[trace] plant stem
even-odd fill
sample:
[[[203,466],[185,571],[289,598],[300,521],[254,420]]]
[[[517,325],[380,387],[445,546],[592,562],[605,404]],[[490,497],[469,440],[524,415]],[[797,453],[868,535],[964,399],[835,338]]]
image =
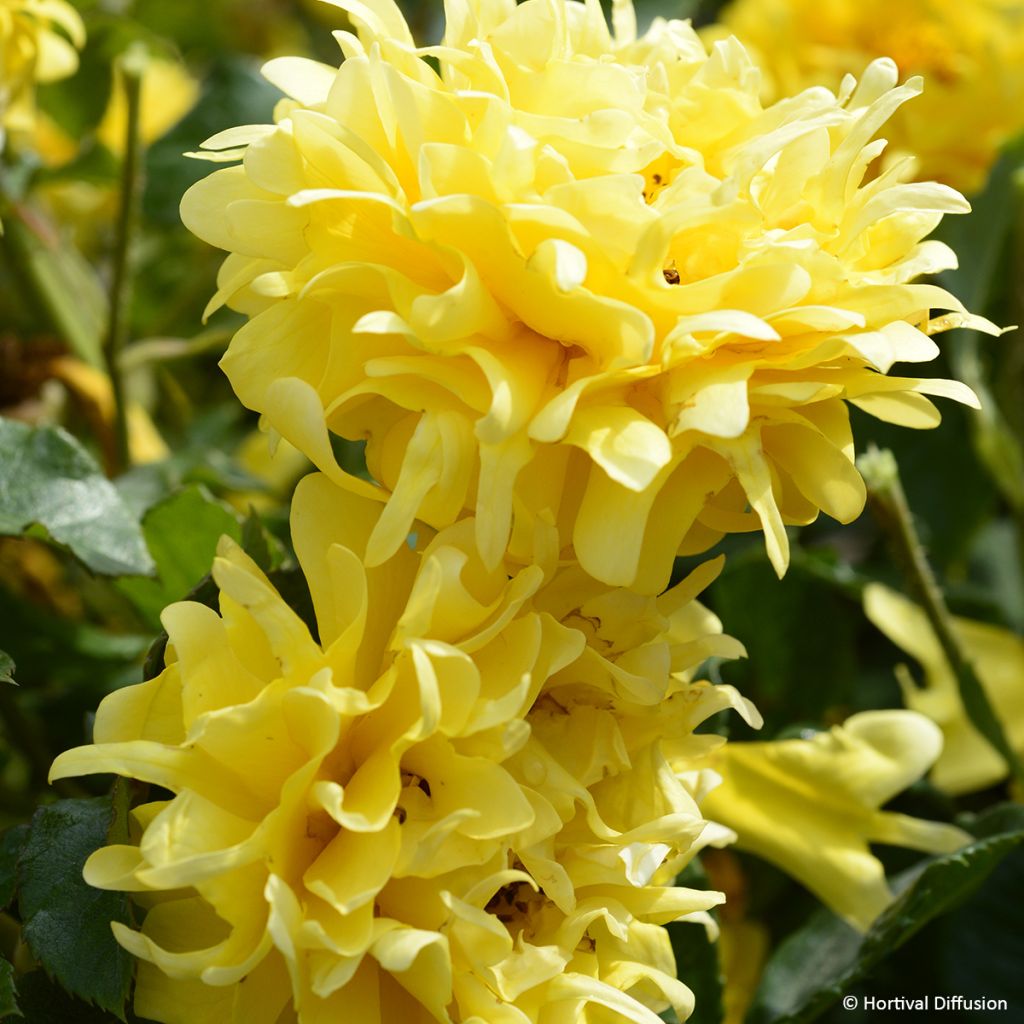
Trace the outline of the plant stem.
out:
[[[891,451],[872,449],[856,462],[867,484],[873,510],[880,524],[887,534],[895,555],[903,570],[910,588],[920,602],[950,669],[957,681],[962,702],[968,718],[978,731],[1004,759],[1016,780],[1024,785],[1024,764],[1009,742],[1002,725],[955,631],[953,620],[917,532],[900,478],[897,463]]]
[[[140,130],[141,87],[145,71],[145,51],[132,48],[119,60],[118,67],[126,101],[126,122],[124,154],[121,171],[120,197],[109,302],[108,328],[104,346],[104,356],[114,400],[115,473],[130,467],[130,456],[124,388],[124,376],[120,358],[128,333],[128,318],[132,286],[132,242],[138,219],[139,198],[141,193],[142,149]]]

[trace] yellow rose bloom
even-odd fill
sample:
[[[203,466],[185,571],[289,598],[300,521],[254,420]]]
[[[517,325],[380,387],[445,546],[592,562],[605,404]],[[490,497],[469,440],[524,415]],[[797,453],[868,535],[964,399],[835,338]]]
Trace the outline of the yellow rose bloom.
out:
[[[866,616],[889,640],[918,661],[924,671],[924,686],[918,686],[905,668],[898,675],[907,707],[926,715],[940,726],[944,737],[943,751],[930,777],[937,787],[955,796],[989,787],[1006,779],[1009,769],[1004,759],[975,728],[968,718],[960,696],[958,684],[923,610],[905,597],[878,583],[866,587],[863,600]],[[962,618],[953,618],[953,628],[1001,722],[1012,748],[1024,756],[1024,639],[1005,628]]]
[[[847,402],[906,427],[932,427],[940,418],[928,394],[975,401],[964,387],[950,382],[885,376],[893,363],[930,361],[938,350],[930,335],[965,321],[991,331],[944,291],[912,280],[956,263],[948,247],[925,238],[945,214],[969,209],[962,196],[940,184],[909,184],[906,163],[868,181],[865,171],[885,145],[873,137],[898,107],[921,91],[917,79],[898,86],[895,65],[881,60],[836,95],[819,88],[765,108],[759,98],[759,73],[738,42],[721,41],[708,53],[687,22],[659,20],[638,39],[629,0],[616,1],[611,33],[596,0],[447,0],[447,30],[440,46],[418,48],[393,0],[330,0],[349,13],[358,33],[336,33],[345,58],[340,69],[300,58],[271,61],[264,74],[285,92],[273,124],[229,129],[206,143],[205,158],[231,163],[192,187],[182,202],[183,222],[200,237],[229,252],[210,311],[226,303],[250,316],[221,362],[239,398],[339,484],[388,502],[367,550],[372,565],[397,551],[416,517],[439,529],[472,513],[484,562],[528,561],[538,526],[555,523],[561,551],[600,581],[655,594],[666,586],[676,552],[698,553],[729,532],[764,529],[771,559],[781,574],[789,560],[785,524],[809,524],[821,510],[845,523],[861,513],[865,489],[855,468]],[[365,442],[374,486],[345,476],[332,454],[331,433]]]
[[[0,0],[0,145],[3,130],[31,131],[34,117],[34,87],[36,82],[52,82],[72,75],[78,68],[78,50],[85,44],[85,28],[79,15],[66,0]]]
[[[1024,128],[1024,4],[1019,0],[831,0],[734,0],[722,13],[723,30],[734,33],[757,53],[765,70],[767,95],[785,96],[814,85],[837,89],[845,74],[859,74],[875,57],[892,57],[903,75],[921,75],[926,83],[923,98],[896,113],[885,132],[894,150],[917,155],[921,178],[939,180],[970,193],[981,188],[1001,146]]]
[[[708,657],[742,653],[693,597],[718,571],[712,562],[657,599],[586,581],[575,567],[487,568],[476,553],[471,519],[402,547],[381,565],[367,566],[364,552],[383,508],[316,475],[299,483],[292,508],[293,539],[311,594],[317,624],[313,634],[237,546],[224,541],[214,567],[221,612],[187,602],[166,609],[167,667],[158,678],[109,695],[97,713],[93,744],[60,755],[52,777],[109,771],[164,787],[174,795],[133,809],[134,843],[101,848],[86,864],[86,880],[99,887],[133,892],[146,912],[140,932],[115,924],[118,941],[141,960],[134,1005],[141,1016],[166,1024],[311,1024],[329,1021],[476,1024],[572,1024],[584,1020],[657,1024],[662,1009],[688,1014],[693,996],[678,979],[664,923],[705,913],[722,895],[672,887],[672,879],[701,846],[724,838],[697,807],[706,771],[672,771],[669,758],[696,763],[710,738],[691,735],[701,720],[731,705],[754,722],[757,714],[731,689],[693,680],[694,667]]]
[[[739,848],[750,850],[790,874],[857,929],[865,930],[893,899],[881,862],[870,852],[869,843],[896,845],[932,853],[950,853],[971,840],[968,835],[956,827],[878,809],[921,776],[933,765],[943,745],[940,731],[928,718],[911,711],[869,711],[851,716],[844,724],[808,738],[756,743],[729,743],[716,754],[714,764],[724,780],[703,802],[705,814],[736,830]]]

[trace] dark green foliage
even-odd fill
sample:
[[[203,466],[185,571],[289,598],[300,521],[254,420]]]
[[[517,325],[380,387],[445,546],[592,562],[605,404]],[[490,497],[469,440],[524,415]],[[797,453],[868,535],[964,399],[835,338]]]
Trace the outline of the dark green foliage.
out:
[[[120,582],[119,587],[132,601],[152,628],[159,628],[159,614],[169,604],[184,598],[208,572],[222,535],[238,541],[242,535],[238,519],[230,508],[215,499],[203,487],[193,485],[175,493],[149,510],[143,521],[143,531],[148,548],[156,566],[156,578],[127,579]]]
[[[722,991],[723,981],[720,970],[717,944],[711,941],[705,928],[697,923],[679,922],[668,926],[679,977],[684,980],[695,996],[695,1010],[687,1020],[693,1024],[719,1024],[722,1017]]]
[[[746,646],[749,659],[721,665],[722,675],[754,700],[765,719],[764,738],[773,738],[783,727],[839,719],[858,701],[858,616],[856,603],[836,588],[818,580],[796,565],[781,583],[758,546],[730,560],[710,593],[711,602],[729,632]]]
[[[6,960],[0,958],[0,1018],[6,1018],[12,1016],[18,1017],[22,1016],[18,1008],[17,993],[14,978],[13,966]]]
[[[863,936],[827,910],[817,910],[806,925],[789,937],[778,949],[765,971],[750,1018],[751,1024],[805,1024],[818,1018],[827,1008],[936,917],[963,903],[1024,839],[1024,830],[1018,822],[1016,828],[980,839],[956,853],[931,860],[922,867],[912,868],[895,880],[894,888],[901,895]]]
[[[241,529],[242,548],[266,574],[285,600],[305,622],[314,638],[318,636],[315,614],[307,582],[297,566],[283,566],[284,554],[282,545],[266,528],[257,513],[251,511]],[[180,595],[182,599],[196,602],[217,610],[219,606],[219,591],[212,576],[207,572],[187,594]],[[143,666],[143,675],[146,680],[154,678],[163,671],[165,664],[164,658],[168,637],[165,631],[161,631],[148,649]]]
[[[718,943],[712,942],[705,926],[695,922],[677,922],[668,926],[669,934],[676,960],[678,977],[684,981],[694,994],[695,1008],[688,1020],[692,1024],[719,1024],[722,1017],[723,980],[719,963]],[[712,889],[706,873],[698,860],[693,860],[676,880],[676,885],[703,890]]]
[[[269,530],[261,517],[254,509],[250,508],[249,513],[243,521],[241,543],[244,550],[264,572],[270,572],[281,567],[285,554],[284,546]]]
[[[13,420],[0,419],[0,449],[4,456],[0,463],[0,533],[17,536],[38,523],[54,541],[67,546],[94,572],[115,575],[149,574],[154,567],[142,537],[141,529],[114,488],[82,445],[63,429],[52,427],[33,428]]]
[[[82,869],[90,853],[107,843],[111,827],[119,822],[110,796],[85,800],[65,800],[40,808],[32,819],[31,830],[18,862],[18,896],[24,939],[45,970],[73,995],[122,1017],[132,977],[132,958],[115,942],[110,922],[131,923],[127,896],[90,888],[82,877]]]
[[[17,863],[28,837],[29,827],[26,823],[9,827],[0,838],[0,911],[6,909],[12,902],[15,896],[17,880]]]
[[[47,976],[43,970],[35,970],[18,978],[17,983],[19,1008],[25,1024],[111,1024],[124,1019],[100,1008],[76,999]],[[21,1024],[17,1018],[12,1018],[11,1024]]]
[[[1009,1006],[1017,1008],[1024,1006],[1024,931],[1020,923],[1020,909],[1024,904],[1024,852],[1018,847],[997,866],[972,900],[954,913],[949,919],[948,936],[941,967],[952,989],[970,998],[985,997],[1006,999]]]

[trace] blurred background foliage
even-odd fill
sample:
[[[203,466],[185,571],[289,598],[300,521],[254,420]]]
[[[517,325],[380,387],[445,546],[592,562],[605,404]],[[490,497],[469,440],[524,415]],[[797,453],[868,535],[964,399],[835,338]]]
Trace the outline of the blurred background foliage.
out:
[[[341,25],[340,11],[310,0],[77,0],[89,35],[77,76],[42,88],[37,136],[8,149],[3,166],[0,259],[0,639],[0,689],[0,902],[8,908],[0,917],[0,1014],[10,1010],[9,965],[16,967],[20,1013],[31,1021],[105,1021],[121,1014],[127,983],[118,973],[103,973],[98,992],[77,987],[64,962],[46,962],[47,971],[106,1010],[75,1000],[40,971],[24,929],[34,909],[14,897],[15,875],[26,885],[26,821],[57,797],[103,796],[102,781],[45,786],[51,757],[89,737],[92,711],[105,693],[142,678],[163,605],[195,592],[200,600],[218,537],[231,534],[285,585],[299,586],[287,546],[287,503],[306,462],[284,444],[272,459],[255,420],[234,399],[216,363],[242,318],[224,309],[202,323],[221,256],[181,228],[179,197],[210,165],[182,155],[227,126],[270,120],[278,94],[258,73],[262,60],[285,53],[337,59],[329,29]],[[853,1022],[876,1015],[835,1007],[838,994],[914,995],[952,993],[1003,997],[1024,1014],[1023,936],[1016,911],[1024,902],[1024,856],[995,844],[936,882],[954,909],[933,920],[913,908],[864,942],[774,867],[734,851],[713,852],[687,882],[726,889],[722,943],[712,948],[698,928],[674,928],[680,976],[697,991],[698,1022],[810,1020]],[[864,617],[860,595],[869,580],[907,589],[876,519],[867,514],[848,528],[826,520],[794,533],[794,564],[782,583],[775,578],[758,535],[724,542],[728,565],[707,599],[750,658],[711,669],[753,699],[765,717],[764,739],[799,734],[838,723],[857,710],[902,706],[896,668],[909,659]],[[931,375],[963,377],[989,395],[983,416],[947,402],[936,431],[897,430],[855,413],[859,449],[873,443],[894,451],[922,542],[954,614],[1024,631],[1024,481],[1019,450],[1024,434],[1024,346],[1015,333],[993,341],[961,331],[948,339]],[[971,214],[942,228],[962,259],[946,283],[968,306],[1002,324],[1024,323],[1024,147],[1008,150]],[[117,205],[125,155],[125,101],[117,58],[138,45],[149,55],[139,120],[144,148],[138,225],[128,254],[134,272],[122,354],[131,466],[119,464],[113,398],[101,354],[117,251]],[[1008,832],[987,810],[1021,796],[1006,783],[954,800],[924,781],[894,802],[898,810],[966,825],[980,837]],[[657,14],[713,21],[717,3],[639,1],[641,22]],[[403,5],[421,39],[440,36],[438,0],[405,0]],[[909,853],[878,849],[893,877],[923,869]],[[342,453],[357,472],[361,455],[355,447]],[[986,1015],[949,1012],[951,1023]]]

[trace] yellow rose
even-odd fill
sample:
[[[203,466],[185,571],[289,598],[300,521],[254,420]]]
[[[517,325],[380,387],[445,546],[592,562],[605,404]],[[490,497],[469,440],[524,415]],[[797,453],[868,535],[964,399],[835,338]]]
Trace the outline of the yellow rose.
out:
[[[984,739],[967,717],[959,692],[959,686],[922,608],[880,583],[867,586],[864,595],[864,609],[869,620],[895,644],[918,661],[924,670],[924,687],[918,686],[903,665],[898,675],[907,706],[928,716],[942,728],[945,747],[930,776],[937,787],[957,796],[997,784],[1008,776],[1008,767],[1002,756]],[[992,705],[1001,720],[1012,748],[1024,754],[1024,639],[1009,630],[985,623],[954,617],[952,626]]]
[[[970,193],[980,189],[1002,145],[1024,128],[1024,4],[1019,0],[839,0],[735,0],[724,10],[721,26],[710,33],[733,32],[757,53],[766,72],[766,94],[785,96],[814,85],[837,89],[846,74],[859,74],[875,57],[892,57],[903,75],[921,75],[926,85],[922,99],[899,110],[885,130],[894,151],[917,155],[921,178],[941,180]]]
[[[931,853],[950,853],[971,840],[968,835],[955,827],[878,809],[925,773],[942,751],[942,734],[932,722],[916,712],[884,710],[854,714],[843,724],[809,738],[757,743],[730,743],[715,755],[714,763],[724,782],[703,801],[705,813],[735,830],[739,847],[760,855],[797,879],[850,924],[864,931],[892,900],[882,864],[868,847],[872,843],[895,845]]]
[[[100,849],[85,866],[91,885],[134,892],[146,913],[141,932],[115,925],[118,940],[141,960],[135,1001],[139,1015],[168,1024],[457,1021],[463,1024],[574,1024],[593,1005],[605,1020],[655,1024],[665,1008],[688,1014],[693,998],[676,974],[665,922],[704,914],[722,894],[672,887],[674,876],[705,843],[722,841],[724,830],[707,825],[698,806],[708,772],[689,768],[717,738],[692,735],[700,721],[730,705],[756,723],[756,714],[733,690],[693,680],[695,666],[710,656],[742,653],[694,598],[720,567],[711,562],[660,598],[643,597],[587,580],[575,566],[486,567],[476,553],[471,519],[401,548],[381,565],[367,566],[364,553],[383,506],[343,491],[318,474],[299,483],[292,508],[293,537],[316,612],[313,633],[244,554],[226,541],[214,566],[221,612],[188,602],[167,608],[168,664],[161,676],[107,697],[97,713],[93,744],[60,755],[53,777],[109,771],[163,787],[173,794],[133,810],[134,843]],[[689,767],[676,774],[668,760],[684,759]]]
[[[0,0],[0,133],[6,128],[13,131],[29,131],[34,124],[34,87],[36,82],[52,82],[72,75],[78,68],[78,50],[85,44],[85,30],[81,18],[72,6],[63,0]]]
[[[338,483],[388,503],[368,546],[371,565],[397,551],[416,517],[439,529],[473,512],[484,562],[528,561],[537,527],[555,523],[560,550],[604,582],[655,594],[667,584],[674,554],[702,552],[725,533],[763,528],[772,561],[781,574],[789,560],[785,525],[810,523],[822,510],[845,523],[860,514],[865,490],[854,465],[847,402],[906,427],[933,427],[940,417],[927,395],[975,400],[960,384],[885,376],[894,362],[928,362],[938,351],[930,335],[962,322],[993,331],[940,289],[911,280],[956,263],[948,247],[925,239],[944,214],[969,209],[960,195],[940,184],[908,184],[905,163],[867,181],[864,174],[885,143],[871,140],[894,111],[921,90],[917,79],[898,87],[893,63],[878,61],[837,96],[819,88],[766,108],[759,100],[758,71],[735,40],[706,51],[687,23],[659,20],[638,39],[629,0],[615,3],[612,34],[596,0],[449,0],[443,44],[419,49],[392,0],[331,0],[349,13],[359,32],[336,34],[346,58],[339,69],[301,58],[272,60],[264,73],[289,96],[277,108],[276,124],[231,128],[207,142],[205,158],[232,163],[191,188],[182,202],[182,219],[195,234],[228,252],[210,310],[226,303],[250,316],[221,363],[241,400]],[[331,452],[330,433],[364,441],[374,486],[345,475]]]

